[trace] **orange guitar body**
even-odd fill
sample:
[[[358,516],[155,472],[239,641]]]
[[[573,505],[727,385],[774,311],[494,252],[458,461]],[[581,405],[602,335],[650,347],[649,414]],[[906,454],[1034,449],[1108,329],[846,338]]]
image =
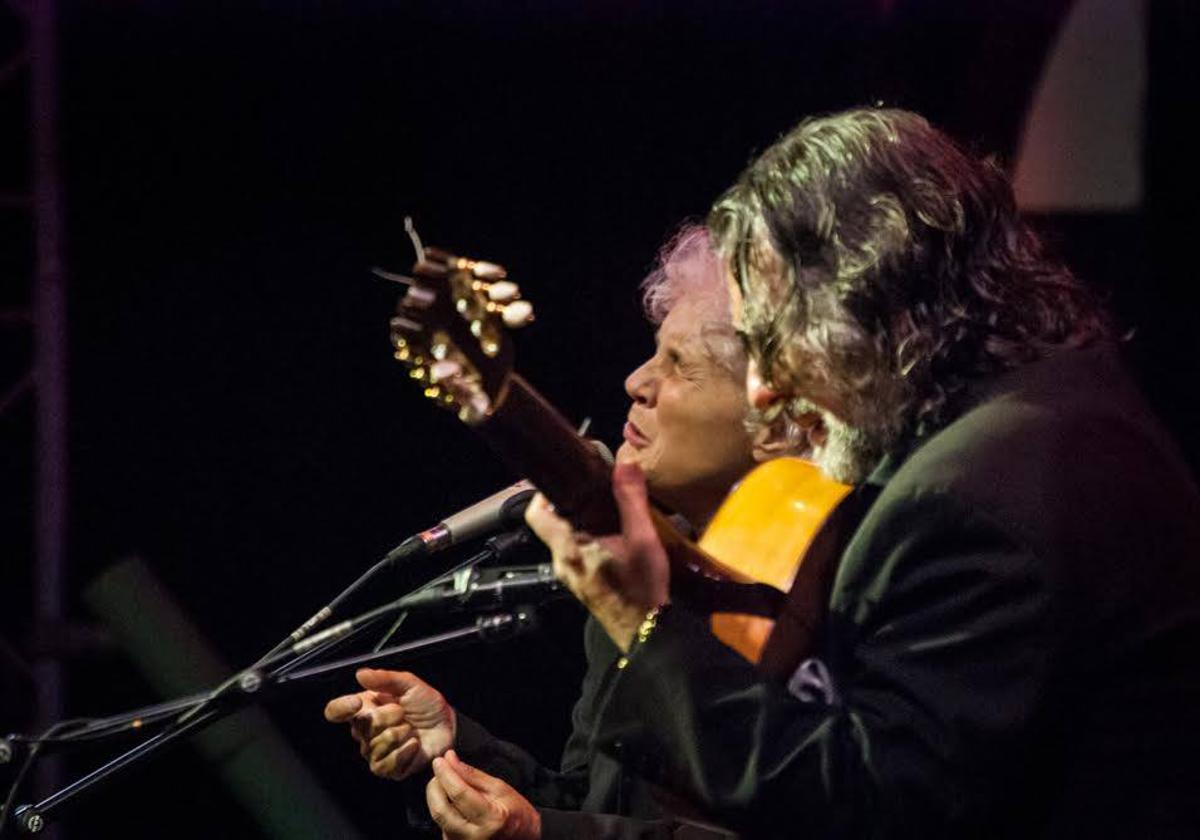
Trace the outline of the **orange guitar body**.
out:
[[[703,534],[698,544],[736,579],[765,583],[786,592],[790,589],[801,561],[814,536],[830,513],[852,489],[825,477],[816,466],[799,458],[785,457],[762,463],[736,485]],[[755,616],[721,613],[713,615],[712,624],[715,635],[750,661],[757,663],[774,624],[774,620]]]

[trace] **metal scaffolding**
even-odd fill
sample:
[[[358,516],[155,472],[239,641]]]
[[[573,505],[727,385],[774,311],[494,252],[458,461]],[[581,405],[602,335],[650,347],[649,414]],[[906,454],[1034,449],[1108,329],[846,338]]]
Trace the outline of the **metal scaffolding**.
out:
[[[14,17],[23,37],[10,56],[0,58],[0,96],[19,98],[26,94],[29,157],[27,184],[0,185],[0,211],[26,214],[33,263],[26,310],[20,302],[0,304],[0,329],[30,330],[32,355],[30,367],[12,383],[0,383],[0,414],[19,410],[27,398],[33,401],[32,446],[34,455],[30,499],[33,549],[31,626],[33,639],[53,639],[64,618],[68,517],[68,353],[66,273],[63,236],[63,198],[58,149],[57,3],[53,0],[24,3],[9,0],[6,13]],[[53,644],[38,644],[32,662],[33,696],[32,726],[37,732],[64,716],[63,664]],[[52,790],[59,782],[56,762],[42,762],[34,785],[41,791]]]

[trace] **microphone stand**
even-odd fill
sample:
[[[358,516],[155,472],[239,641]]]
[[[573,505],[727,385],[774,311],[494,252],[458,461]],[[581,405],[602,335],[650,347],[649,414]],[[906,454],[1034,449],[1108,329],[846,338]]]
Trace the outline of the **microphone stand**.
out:
[[[242,672],[236,683],[237,691],[227,691],[207,704],[204,710],[153,736],[38,802],[17,807],[12,816],[18,831],[27,834],[40,833],[55,814],[87,793],[91,793],[127,768],[141,763],[188,735],[200,730],[267,696],[286,693],[309,682],[339,675],[346,670],[404,655],[415,656],[441,652],[475,641],[499,641],[528,631],[536,627],[536,613],[533,607],[524,606],[508,611],[480,616],[469,624],[373,652],[349,657],[304,669],[288,671],[285,666],[265,675],[253,670]]]
[[[254,663],[211,690],[105,718],[91,720],[61,721],[37,739],[12,736],[2,742],[6,752],[0,764],[11,760],[11,741],[30,743],[28,758],[11,786],[10,801],[43,745],[93,741],[128,733],[179,714],[170,728],[153,736],[38,803],[22,805],[11,811],[0,805],[0,837],[11,817],[23,833],[40,833],[49,814],[111,776],[170,745],[182,737],[216,722],[249,704],[264,686],[283,686],[406,653],[423,654],[448,649],[476,639],[489,639],[512,628],[521,633],[533,626],[534,612],[528,607],[478,618],[474,624],[425,638],[288,674],[302,663],[338,647],[389,613],[448,603],[448,597],[424,597],[425,591],[448,581],[465,581],[463,571],[500,558],[530,542],[527,530],[522,528],[487,539],[483,550],[452,566],[450,570],[407,596],[314,636],[308,635],[382,571],[393,567],[398,560],[423,553],[424,545],[414,536],[395,548],[326,605]],[[264,676],[263,669],[282,661],[278,668]],[[64,736],[57,733],[73,725],[80,727]],[[496,592],[498,598],[504,586],[493,586],[486,590]],[[467,606],[469,599],[461,598],[458,606]]]
[[[324,607],[260,658],[249,668],[232,676],[193,706],[182,713],[178,722],[185,723],[191,716],[200,714],[207,705],[234,688],[245,675],[262,668],[290,652],[300,654],[314,647],[314,641],[324,635],[309,636],[312,630],[329,619],[339,607],[382,571],[392,568],[398,560],[420,554],[426,547],[418,535],[403,542],[361,576]],[[428,586],[467,567],[493,561],[529,543],[530,538],[528,530],[522,527],[512,531],[499,534],[488,539],[483,550],[465,560],[458,563]]]
[[[14,734],[0,740],[0,766],[14,760],[13,748],[22,744],[31,746],[38,745],[73,744],[107,739],[134,733],[173,717],[195,706],[210,697],[212,690],[206,690],[159,703],[137,708],[115,715],[99,718],[64,720],[55,725],[55,731],[69,730],[68,734],[31,737]],[[349,634],[339,638],[326,640],[325,644],[310,649],[290,660],[278,669],[278,673],[283,673],[352,640],[357,635],[371,628],[374,622],[365,622]],[[0,829],[4,825],[0,819]]]

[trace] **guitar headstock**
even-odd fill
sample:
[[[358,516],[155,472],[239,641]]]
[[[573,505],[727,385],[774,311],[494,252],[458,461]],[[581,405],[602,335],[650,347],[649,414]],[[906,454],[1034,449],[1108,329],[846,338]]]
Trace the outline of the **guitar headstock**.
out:
[[[507,330],[523,326],[533,320],[532,304],[522,299],[518,286],[507,278],[507,273],[501,265],[452,255],[434,248],[421,248],[405,295],[400,300],[390,324],[394,357],[408,368],[410,377],[423,387],[425,396],[442,406],[456,411],[462,421],[473,424],[486,418],[503,397],[513,366],[513,351]]]

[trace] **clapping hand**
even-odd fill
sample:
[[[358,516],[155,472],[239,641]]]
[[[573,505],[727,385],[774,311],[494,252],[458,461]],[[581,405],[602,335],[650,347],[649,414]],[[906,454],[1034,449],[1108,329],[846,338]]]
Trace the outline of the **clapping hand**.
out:
[[[411,673],[361,668],[355,675],[364,691],[332,699],[325,708],[325,717],[329,722],[350,724],[350,731],[372,773],[382,778],[403,779],[422,769],[453,746],[456,729],[455,710],[436,689]]]

